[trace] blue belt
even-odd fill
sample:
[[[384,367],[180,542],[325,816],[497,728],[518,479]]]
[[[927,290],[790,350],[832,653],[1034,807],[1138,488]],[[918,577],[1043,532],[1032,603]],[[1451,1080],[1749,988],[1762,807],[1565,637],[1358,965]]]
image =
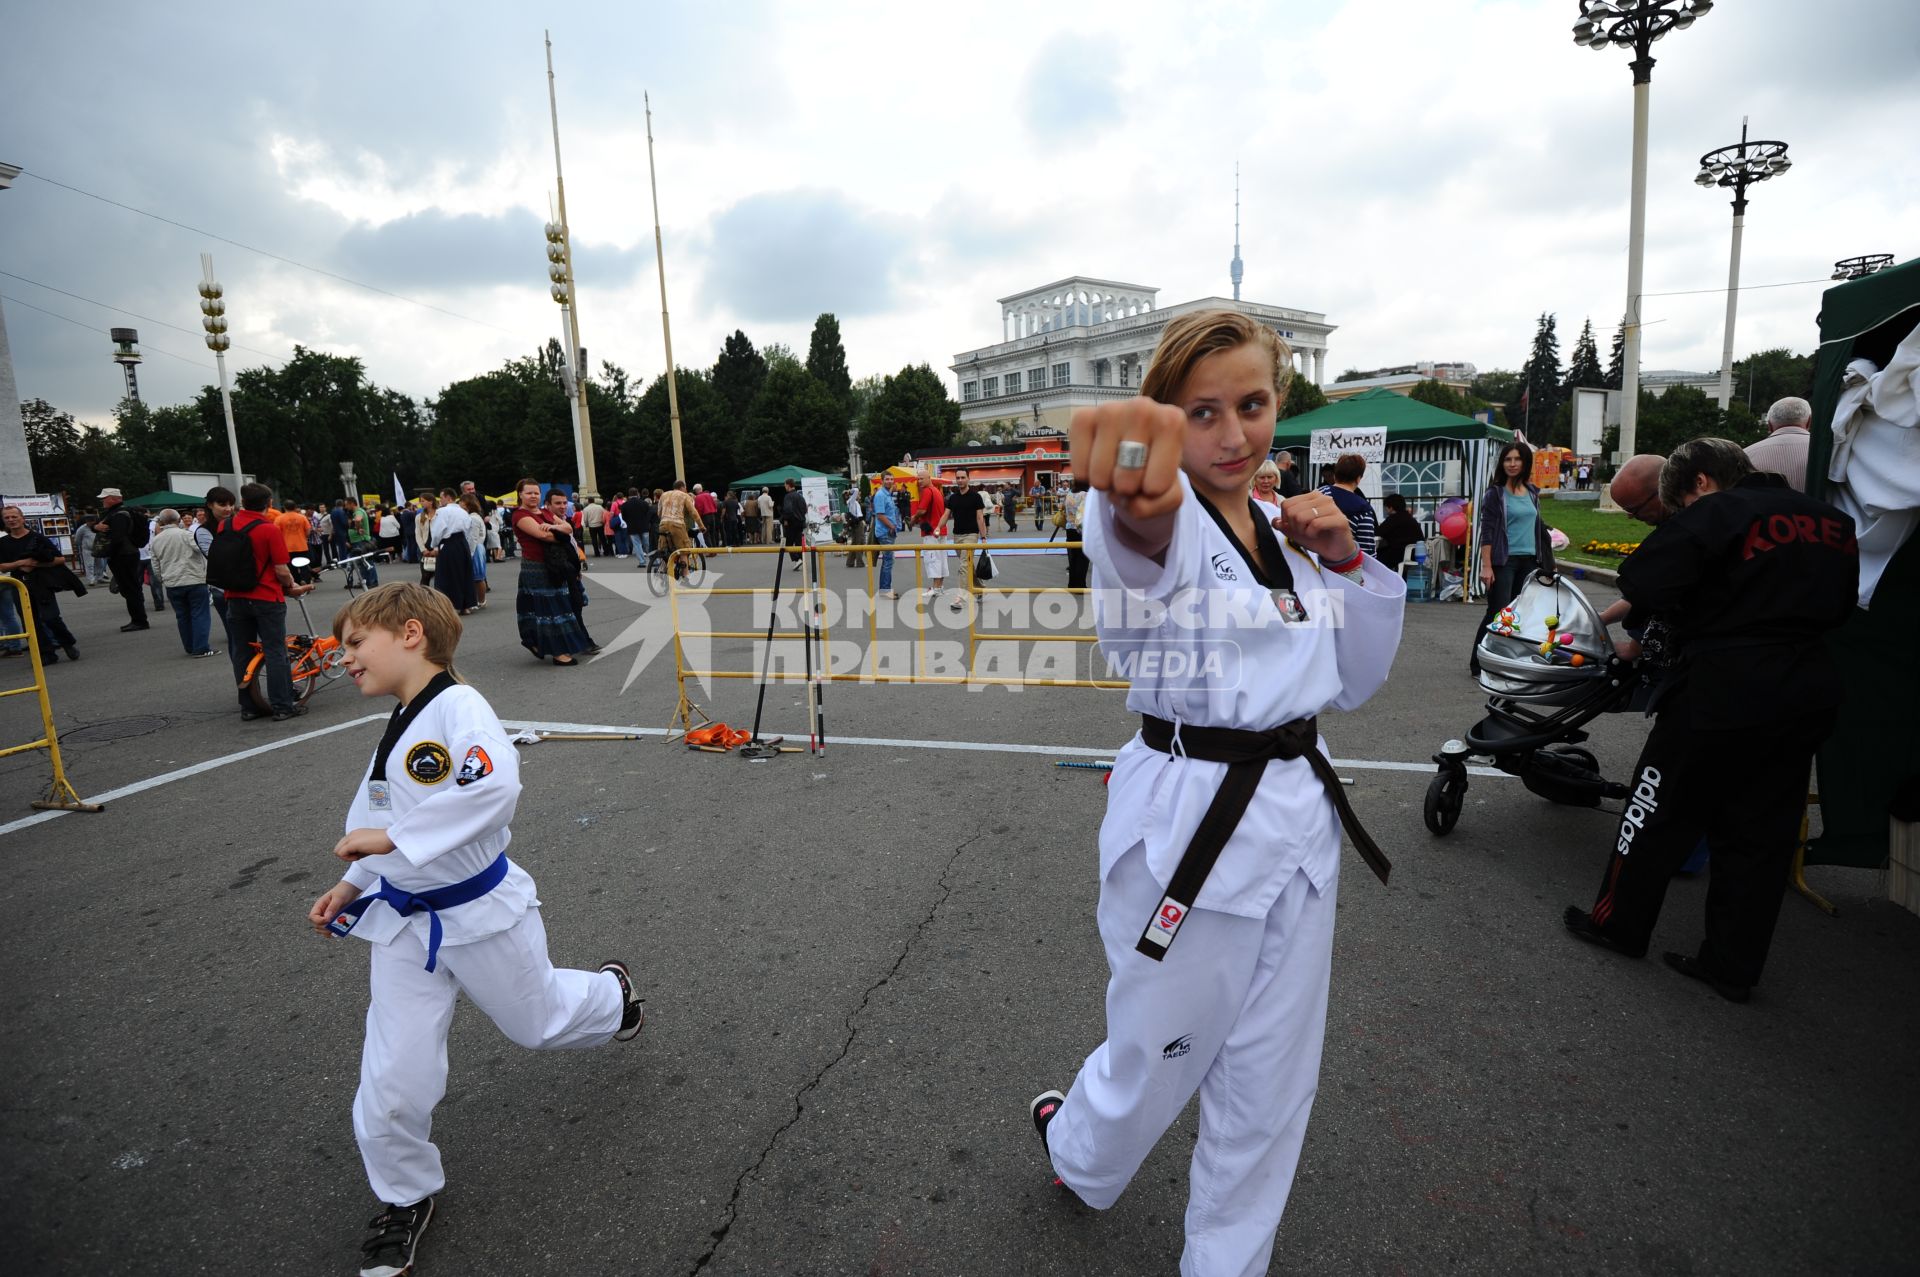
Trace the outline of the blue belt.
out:
[[[328,928],[343,937],[374,902],[384,900],[403,918],[423,910],[428,914],[430,929],[426,967],[428,973],[436,970],[437,954],[442,942],[443,929],[437,912],[470,902],[490,893],[506,876],[510,867],[508,858],[503,851],[486,869],[461,882],[419,893],[411,893],[395,888],[382,877],[378,890],[362,896],[347,906]]]

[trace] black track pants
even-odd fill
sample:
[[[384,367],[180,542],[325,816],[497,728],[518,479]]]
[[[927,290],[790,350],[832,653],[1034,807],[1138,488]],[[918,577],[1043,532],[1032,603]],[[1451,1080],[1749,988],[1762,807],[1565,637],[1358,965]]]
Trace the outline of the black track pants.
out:
[[[1661,712],[1635,767],[1630,794],[1592,913],[1595,921],[1628,952],[1645,953],[1670,880],[1705,835],[1712,852],[1704,935],[1697,957],[1720,978],[1736,985],[1756,985],[1763,968],[1797,844],[1814,750],[1832,727],[1829,713],[1737,731],[1693,730],[1686,705],[1674,702]]]

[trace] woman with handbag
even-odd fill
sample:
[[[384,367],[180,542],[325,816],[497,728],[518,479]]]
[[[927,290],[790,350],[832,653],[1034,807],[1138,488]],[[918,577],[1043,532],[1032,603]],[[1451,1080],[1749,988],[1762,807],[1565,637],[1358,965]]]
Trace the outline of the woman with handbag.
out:
[[[570,588],[577,573],[577,551],[572,543],[573,528],[565,518],[542,507],[538,480],[522,479],[516,490],[518,504],[512,515],[512,529],[522,554],[516,601],[516,610],[521,643],[536,657],[566,669],[579,665],[576,655],[592,648],[572,601]]]

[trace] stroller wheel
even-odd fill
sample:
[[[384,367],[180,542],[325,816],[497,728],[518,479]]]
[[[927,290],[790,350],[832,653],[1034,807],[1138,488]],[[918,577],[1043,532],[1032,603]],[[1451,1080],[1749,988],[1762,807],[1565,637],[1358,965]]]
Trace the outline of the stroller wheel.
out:
[[[1430,832],[1436,835],[1445,835],[1451,832],[1458,820],[1467,783],[1465,775],[1443,770],[1430,781],[1423,805],[1423,820]]]

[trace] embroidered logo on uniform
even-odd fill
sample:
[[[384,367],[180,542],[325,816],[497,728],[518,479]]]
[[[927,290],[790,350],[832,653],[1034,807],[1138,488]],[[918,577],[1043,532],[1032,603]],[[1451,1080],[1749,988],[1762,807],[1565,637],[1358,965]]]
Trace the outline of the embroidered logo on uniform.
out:
[[[422,785],[435,785],[445,780],[453,771],[451,756],[446,747],[438,742],[426,741],[415,744],[406,754],[405,769],[410,778]]]
[[[456,785],[465,786],[480,780],[491,774],[493,769],[490,758],[483,748],[477,745],[470,748],[463,760],[456,778]]]
[[[1172,1060],[1189,1055],[1191,1048],[1191,1034],[1182,1036],[1167,1044],[1163,1049],[1163,1059]]]
[[[1230,582],[1238,582],[1239,578],[1231,563],[1228,555],[1223,552],[1212,555],[1211,564],[1218,579]]]

